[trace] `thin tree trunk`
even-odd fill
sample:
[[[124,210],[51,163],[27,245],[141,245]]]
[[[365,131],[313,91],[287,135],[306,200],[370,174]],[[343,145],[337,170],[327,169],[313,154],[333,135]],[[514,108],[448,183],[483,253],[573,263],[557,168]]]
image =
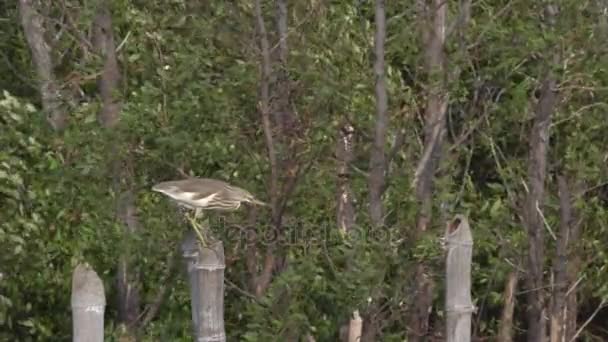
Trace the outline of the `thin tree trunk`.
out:
[[[280,210],[279,195],[279,168],[273,133],[272,124],[270,118],[270,91],[271,63],[269,42],[265,24],[262,12],[260,0],[255,0],[255,13],[261,57],[261,76],[259,88],[259,97],[260,95],[259,110],[261,115],[271,169],[270,190],[271,206],[273,218],[277,218]],[[275,261],[274,246],[268,245],[261,272],[258,276],[257,265],[251,264],[250,271],[255,279],[253,282],[255,295],[259,297],[263,295],[270,283],[275,265]],[[250,254],[255,256],[257,253],[251,252]],[[252,249],[255,243],[250,243]]]
[[[440,0],[433,0],[432,3],[429,29],[422,32],[426,47],[427,72],[430,80],[429,90],[425,112],[424,145],[423,154],[417,166],[414,181],[419,209],[416,226],[416,236],[419,237],[427,231],[431,218],[432,198],[434,175],[438,166],[445,132],[445,119],[448,100],[448,96],[445,86],[445,60],[444,51],[446,24],[447,2]],[[429,316],[431,309],[434,284],[424,264],[420,263],[416,267],[414,300],[413,309],[410,316],[408,341],[422,341],[427,333]]]
[[[386,19],[384,0],[375,0],[375,9],[374,65],[376,113],[373,143],[370,151],[368,185],[369,193],[369,213],[372,224],[375,228],[382,228],[384,224],[383,194],[385,190],[387,171],[387,157],[385,149],[388,124],[388,97],[386,88],[385,63]],[[375,301],[363,314],[364,320],[363,331],[360,341],[375,341],[379,332],[379,327],[373,319],[372,313],[379,311],[378,305]]]
[[[119,152],[119,147],[116,142],[109,142],[111,168],[113,180],[113,192],[118,196],[116,204],[117,218],[124,223],[123,249],[119,257],[117,281],[118,300],[118,321],[126,325],[128,334],[135,330],[137,321],[140,316],[140,297],[139,293],[140,279],[138,272],[134,270],[134,260],[133,253],[130,249],[130,238],[137,233],[139,224],[136,214],[135,195],[130,187],[124,191],[121,186],[124,178],[127,184],[131,183],[132,174],[130,174],[133,163],[129,157],[125,162]],[[99,2],[93,25],[93,44],[96,51],[103,60],[103,68],[97,83],[102,105],[98,114],[98,120],[103,127],[109,130],[114,129],[119,122],[122,103],[120,96],[120,72],[116,56],[111,14],[108,1],[104,0]]]
[[[273,228],[278,237],[282,232],[282,226],[283,216],[288,199],[296,185],[296,181],[300,172],[300,167],[296,161],[298,143],[301,139],[300,124],[296,116],[296,112],[291,108],[290,93],[291,84],[287,70],[288,49],[287,40],[287,21],[288,17],[287,4],[285,0],[277,0],[277,23],[279,40],[278,59],[279,71],[273,75],[272,70],[271,50],[261,5],[261,1],[256,0],[254,4],[254,14],[256,21],[257,37],[259,42],[261,59],[261,77],[259,87],[259,111],[261,115],[271,170],[270,191]],[[284,259],[279,252],[275,243],[266,244],[267,249],[260,272],[254,271],[254,291],[257,296],[262,296],[270,284],[273,273],[282,271],[286,266]],[[257,251],[253,246],[248,255],[257,255]],[[259,269],[250,262],[249,272]],[[272,97],[275,101],[271,102],[271,85],[276,89]],[[272,76],[276,76],[276,82],[271,83]]]
[[[273,112],[279,119],[278,126],[280,150],[283,151],[279,169],[280,169],[282,182],[279,205],[274,218],[275,224],[275,228],[280,235],[282,232],[282,217],[289,197],[296,184],[296,182],[300,169],[296,158],[302,139],[301,124],[292,105],[291,96],[292,84],[288,70],[288,57],[289,53],[288,44],[288,9],[286,0],[276,0],[276,18],[278,38],[278,70],[275,71],[276,79],[274,85],[275,93],[274,98],[276,99]],[[279,272],[286,268],[286,264],[284,257],[285,253],[278,253],[276,264]]]
[[[350,184],[350,170],[351,164],[354,159],[354,141],[355,129],[350,123],[344,122],[339,130],[336,144],[337,174],[337,195],[336,193],[337,207],[336,216],[338,228],[343,236],[347,236],[355,224],[355,210],[353,202],[353,195]],[[351,341],[353,318],[351,321],[344,324],[340,329],[340,341]],[[352,313],[361,324],[358,310],[356,310]],[[350,269],[353,260],[347,260],[347,268]],[[360,324],[357,336],[361,338],[361,326]]]
[[[122,104],[119,95],[120,72],[116,57],[111,15],[108,2],[107,0],[101,0],[93,24],[93,43],[96,50],[103,59],[103,70],[97,84],[102,102],[102,106],[98,114],[98,120],[104,127],[111,128],[117,124],[120,117],[120,113]]]
[[[578,315],[578,302],[577,297],[578,287],[576,283],[581,272],[580,271],[581,259],[577,251],[572,251],[570,258],[571,262],[569,263],[568,272],[568,283],[570,286],[568,289],[567,297],[565,321],[566,330],[565,335],[565,341],[573,341],[578,329],[577,319]],[[578,237],[575,240],[573,232],[572,237],[573,241],[577,241]]]
[[[567,183],[563,176],[558,176],[559,201],[560,205],[560,229],[557,242],[555,257],[553,263],[553,271],[554,281],[552,297],[551,317],[550,324],[550,342],[562,342],[566,329],[565,324],[566,302],[567,302],[566,293],[568,288],[567,277],[567,249],[570,242],[570,229],[572,221],[571,198]]]
[[[518,270],[514,270],[509,273],[505,286],[504,295],[504,301],[497,339],[497,342],[509,342],[513,341],[513,324],[515,301],[515,292],[517,288],[519,274]]]
[[[65,109],[62,105],[60,90],[53,71],[52,50],[45,38],[44,18],[39,13],[40,8],[35,8],[42,3],[29,0],[19,0],[19,10],[21,22],[32,56],[33,62],[36,68],[42,105],[47,121],[54,130],[59,131],[65,128],[67,124],[67,113]]]
[[[557,103],[556,80],[549,65],[541,85],[540,97],[536,105],[534,123],[530,136],[527,195],[524,210],[524,224],[526,228],[528,237],[527,270],[525,279],[527,288],[527,321],[528,325],[527,338],[529,342],[547,341],[547,326],[546,322],[547,310],[545,298],[543,276],[545,251],[543,211],[545,193],[545,183],[547,168],[547,155],[549,146],[551,117]],[[546,21],[551,27],[555,22],[556,7],[548,3],[545,7]],[[554,65],[558,65],[558,56],[555,51],[550,60]]]
[[[289,74],[287,69],[288,65],[288,34],[287,30],[288,26],[288,10],[286,0],[276,0],[277,12],[276,18],[278,35],[278,69],[276,73],[276,108],[274,111],[276,118],[276,122],[283,138],[293,134],[296,128],[294,114],[290,107],[290,87]]]
[[[581,264],[582,264],[580,251],[576,248],[581,234],[581,221],[576,219],[577,215],[575,212],[571,214],[569,239],[567,257],[567,265],[566,269],[567,275],[566,307],[564,317],[564,324],[565,328],[564,337],[564,341],[572,341],[576,334],[578,329],[577,325],[578,305],[577,297],[578,287],[577,281],[578,282],[581,272]]]
[[[136,324],[140,316],[140,297],[139,293],[140,281],[140,277],[136,269],[133,255],[135,254],[131,246],[132,237],[138,233],[139,225],[136,210],[134,194],[130,189],[122,193],[121,197],[117,202],[116,208],[119,220],[125,225],[122,250],[119,259],[117,281],[118,303],[118,318],[119,322],[124,323],[129,331],[137,329]],[[117,173],[116,178],[120,178],[120,171],[115,170]],[[115,185],[114,188],[119,189],[120,185]]]
[[[375,84],[376,114],[374,140],[371,152],[370,160],[369,189],[369,209],[371,221],[376,227],[380,227],[384,225],[384,213],[382,199],[382,195],[385,187],[386,165],[386,154],[385,150],[387,129],[388,125],[388,101],[385,76],[385,51],[386,29],[385,6],[384,0],[376,0],[375,5],[375,26],[374,53],[375,59],[374,66]]]
[[[557,100],[555,89],[556,81],[552,73],[548,72],[542,83],[540,97],[535,112],[534,126],[531,131],[528,174],[528,191],[524,212],[524,219],[528,237],[527,271],[526,276],[528,310],[527,317],[528,325],[527,340],[531,342],[546,341],[546,318],[545,295],[543,291],[544,282],[543,275],[545,241],[544,240],[544,225],[542,213],[544,202],[545,183],[547,164],[547,153],[549,145],[549,131],[551,120],[551,116]]]
[[[353,126],[349,123],[344,123],[339,131],[336,149],[336,155],[338,163],[337,167],[338,189],[336,196],[337,202],[337,210],[336,215],[337,221],[337,225],[341,232],[345,235],[351,230],[355,223],[355,210],[353,202],[353,196],[350,184],[350,165],[354,159],[354,137],[355,131]]]

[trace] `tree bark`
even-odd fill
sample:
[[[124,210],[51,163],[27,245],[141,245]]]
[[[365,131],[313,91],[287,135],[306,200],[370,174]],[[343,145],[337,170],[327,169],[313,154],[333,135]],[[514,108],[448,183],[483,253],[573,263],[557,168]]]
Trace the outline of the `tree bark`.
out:
[[[295,187],[298,176],[301,170],[296,158],[299,143],[301,139],[300,123],[292,106],[290,96],[290,90],[291,84],[287,70],[288,49],[287,40],[288,35],[287,28],[288,13],[286,0],[277,0],[277,13],[276,17],[278,34],[278,60],[279,70],[273,74],[270,45],[262,8],[261,1],[257,0],[254,3],[254,16],[256,21],[257,37],[260,49],[261,73],[259,88],[259,111],[261,116],[271,170],[270,181],[270,190],[272,218],[272,222],[275,233],[275,241],[268,243],[260,272],[254,272],[255,284],[253,291],[259,296],[263,295],[271,282],[273,273],[282,271],[286,266],[284,259],[279,251],[275,242],[282,233],[283,217],[288,199]],[[250,250],[248,255],[257,255],[257,250]],[[257,265],[249,270],[258,269]],[[256,244],[250,242],[250,247]],[[272,77],[276,78],[273,83]]]
[[[568,288],[566,296],[566,302],[565,325],[566,329],[565,336],[565,341],[572,341],[576,335],[577,331],[578,301],[577,297],[578,287],[577,282],[578,282],[581,271],[582,260],[580,251],[575,248],[576,244],[579,240],[581,232],[581,222],[577,220],[578,221],[571,226],[570,241],[571,241],[568,256],[569,260],[567,270]]]
[[[517,287],[519,274],[518,270],[514,270],[509,273],[505,286],[503,306],[497,339],[497,342],[509,342],[513,341],[513,319],[515,303],[515,294]]]
[[[117,202],[116,208],[119,220],[122,221],[125,226],[123,241],[123,249],[119,257],[117,280],[118,304],[118,321],[125,324],[129,331],[135,330],[140,316],[140,297],[139,293],[140,283],[140,276],[135,266],[133,249],[130,248],[131,245],[130,238],[138,233],[139,226],[138,219],[136,215],[135,196],[131,189],[122,193],[121,197]],[[120,189],[120,185],[115,183],[114,188]],[[120,178],[120,171],[114,171],[119,173],[114,176]]]
[[[550,342],[561,342],[566,331],[565,326],[566,294],[568,286],[567,279],[567,250],[569,242],[570,227],[572,222],[571,198],[567,183],[563,176],[558,176],[559,201],[560,205],[560,228],[556,248],[556,253],[553,262],[553,276],[554,280],[552,298],[552,302],[550,322]]]
[[[118,63],[116,57],[111,15],[107,0],[101,0],[93,24],[93,44],[97,52],[101,57],[103,61],[103,69],[97,84],[102,102],[101,108],[98,114],[98,121],[105,127],[111,128],[117,124],[120,117],[120,113],[122,104],[118,95],[119,91],[120,73]]]
[[[423,154],[418,163],[414,177],[414,184],[419,208],[416,226],[416,237],[418,238],[427,231],[431,218],[433,182],[435,173],[438,166],[445,132],[445,120],[448,98],[446,87],[445,60],[444,51],[446,24],[447,2],[440,0],[432,0],[430,23],[428,31],[423,29],[422,35],[426,45],[425,49],[429,79],[429,91],[425,111],[424,144]],[[423,262],[416,266],[414,301],[412,311],[410,315],[408,341],[422,341],[428,330],[428,320],[432,305],[432,295],[434,287],[434,282],[428,273]]]
[[[337,202],[337,210],[336,215],[337,221],[337,225],[341,232],[345,235],[351,230],[355,223],[355,210],[353,202],[353,196],[350,184],[350,165],[354,159],[354,140],[355,128],[348,122],[344,123],[339,131],[336,149],[338,189],[336,196]]]
[[[374,138],[370,159],[369,189],[369,210],[371,220],[375,227],[380,227],[384,225],[384,214],[382,196],[385,188],[386,164],[386,154],[385,150],[387,129],[388,125],[388,100],[386,88],[385,71],[385,51],[386,29],[385,6],[384,0],[376,0],[375,5],[375,26],[374,53],[375,59],[374,64],[375,86],[376,114]]]
[[[36,68],[42,105],[47,121],[54,130],[59,131],[63,130],[67,125],[67,113],[62,104],[60,88],[55,78],[53,69],[52,50],[45,38],[44,18],[39,13],[40,8],[36,8],[41,3],[31,0],[19,0],[19,10],[21,22],[32,56],[33,62]]]
[[[111,152],[109,161],[113,180],[112,190],[117,196],[116,208],[117,218],[124,224],[123,249],[119,257],[117,281],[118,303],[118,321],[126,326],[128,335],[135,330],[140,314],[140,276],[136,270],[133,253],[129,248],[130,244],[129,239],[138,232],[139,224],[136,212],[135,195],[131,187],[133,162],[129,157],[125,161],[119,152],[118,142],[108,142],[108,146]],[[97,82],[101,100],[101,107],[98,113],[98,120],[105,129],[111,130],[115,128],[119,122],[122,103],[120,96],[120,72],[116,56],[111,14],[108,1],[104,0],[99,2],[93,25],[93,45],[103,62],[101,74]],[[122,187],[123,179],[127,186],[127,190]]]
[[[270,88],[271,66],[270,50],[268,37],[262,11],[260,0],[255,0],[255,13],[258,38],[260,46],[261,62],[261,77],[259,87],[259,111],[261,115],[270,165],[271,170],[270,181],[270,198],[273,221],[276,226],[280,210],[279,195],[279,169],[272,125],[270,118]],[[275,261],[274,246],[268,245],[261,272],[258,274],[257,269],[257,265],[251,265],[250,269],[251,275],[254,279],[253,284],[256,297],[261,297],[265,292],[270,283],[275,265]],[[255,241],[249,242],[250,248],[254,248]],[[252,252],[251,255],[256,257],[256,253]]]
[[[335,152],[337,161],[337,191],[336,196],[337,208],[336,212],[337,226],[343,236],[346,237],[355,225],[355,213],[353,193],[351,189],[350,170],[354,157],[355,128],[348,122],[344,121],[338,131],[338,135]],[[342,333],[339,339],[344,342],[353,340],[352,326],[355,319],[359,324],[355,338],[361,338],[361,331],[362,325],[358,310],[354,310],[353,314],[355,318],[351,319],[350,324],[350,329],[348,321],[341,329]],[[350,270],[352,264],[351,260],[347,260],[347,268]]]
[[[580,224],[576,222],[572,206],[573,199],[571,191],[565,176],[558,176],[559,201],[560,205],[560,229],[556,249],[556,254],[553,263],[553,270],[555,282],[552,295],[553,301],[551,310],[550,341],[554,342],[569,341],[575,336],[577,328],[577,319],[576,282],[579,275],[580,259],[578,252],[573,247],[578,242],[580,231]]]
[[[541,84],[540,95],[535,110],[534,123],[530,135],[528,171],[528,185],[523,217],[528,237],[527,270],[525,280],[527,288],[527,321],[528,325],[527,338],[529,342],[547,341],[547,324],[546,320],[547,310],[545,298],[543,276],[545,251],[543,210],[545,193],[545,182],[547,170],[547,157],[549,145],[551,117],[557,102],[556,79],[549,65]],[[546,4],[545,9],[546,19],[549,26],[554,26],[556,9],[552,4]],[[558,56],[555,51],[549,60],[556,66],[559,61]]]
[[[290,104],[290,83],[288,69],[288,56],[289,52],[288,45],[288,10],[286,0],[276,0],[277,9],[276,16],[278,39],[278,69],[276,73],[276,81],[275,85],[276,93],[276,101],[274,113],[276,118],[276,123],[283,137],[294,135],[297,129],[294,114]]]
[[[544,225],[542,211],[544,204],[544,197],[547,162],[547,153],[549,141],[549,131],[551,120],[551,116],[557,100],[555,89],[556,81],[550,71],[542,82],[540,98],[535,111],[534,125],[531,131],[528,176],[528,191],[524,212],[524,219],[528,237],[528,247],[526,280],[528,308],[527,317],[528,325],[527,340],[531,342],[546,341],[546,318],[545,295],[542,289],[544,285],[543,272],[545,243],[544,238]]]
[[[566,305],[565,324],[566,329],[565,336],[565,341],[572,341],[576,335],[578,327],[577,321],[578,313],[578,303],[577,294],[578,290],[576,284],[580,273],[581,258],[577,251],[573,250],[570,255],[570,260],[568,268],[568,282],[569,286],[566,301],[567,301]],[[578,237],[575,238],[575,234],[573,230],[572,237],[572,241],[578,241]]]

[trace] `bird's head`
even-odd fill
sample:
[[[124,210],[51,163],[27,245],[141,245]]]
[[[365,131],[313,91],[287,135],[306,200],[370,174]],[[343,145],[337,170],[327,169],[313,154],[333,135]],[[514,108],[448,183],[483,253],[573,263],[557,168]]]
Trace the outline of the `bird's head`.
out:
[[[154,185],[152,188],[153,191],[169,195],[173,195],[177,193],[181,192],[178,186],[177,186],[171,182],[164,182]]]

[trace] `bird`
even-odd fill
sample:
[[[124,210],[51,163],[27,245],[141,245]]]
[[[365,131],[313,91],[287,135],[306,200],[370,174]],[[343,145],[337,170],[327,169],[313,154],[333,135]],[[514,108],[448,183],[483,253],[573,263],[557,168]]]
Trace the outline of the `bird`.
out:
[[[196,219],[201,217],[202,210],[235,211],[239,209],[243,203],[249,203],[254,205],[267,206],[269,205],[257,199],[248,191],[218,179],[192,177],[187,179],[167,181],[156,184],[152,187],[152,190],[167,196],[177,203],[180,207],[191,210],[195,210],[194,218],[186,216],[204,244],[204,239],[200,230],[200,226],[196,223]]]

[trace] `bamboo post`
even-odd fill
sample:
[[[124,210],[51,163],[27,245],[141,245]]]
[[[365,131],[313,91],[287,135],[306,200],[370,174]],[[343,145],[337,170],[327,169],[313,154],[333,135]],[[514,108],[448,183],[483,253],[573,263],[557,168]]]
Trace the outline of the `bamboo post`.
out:
[[[454,219],[448,223],[446,231],[447,252],[446,265],[446,310],[447,314],[446,335],[446,341],[451,342],[470,342],[471,338],[471,313],[475,310],[471,300],[471,273],[472,251],[473,242],[470,228],[466,217],[462,215],[456,215]]]
[[[87,263],[77,265],[73,273],[72,282],[72,287],[71,302],[73,321],[73,342],[102,342],[104,339],[104,327],[105,297],[103,283],[96,273]]]
[[[348,342],[358,342],[361,340],[362,330],[362,325],[363,323],[358,311],[358,310],[353,311],[353,316],[350,321],[348,338]]]
[[[223,245],[221,241],[209,241],[206,247],[199,246],[196,237],[193,232],[189,231],[182,244],[183,255],[186,260],[191,294],[191,308],[195,341],[203,342],[226,342],[226,337],[224,323],[224,274],[225,262]]]

